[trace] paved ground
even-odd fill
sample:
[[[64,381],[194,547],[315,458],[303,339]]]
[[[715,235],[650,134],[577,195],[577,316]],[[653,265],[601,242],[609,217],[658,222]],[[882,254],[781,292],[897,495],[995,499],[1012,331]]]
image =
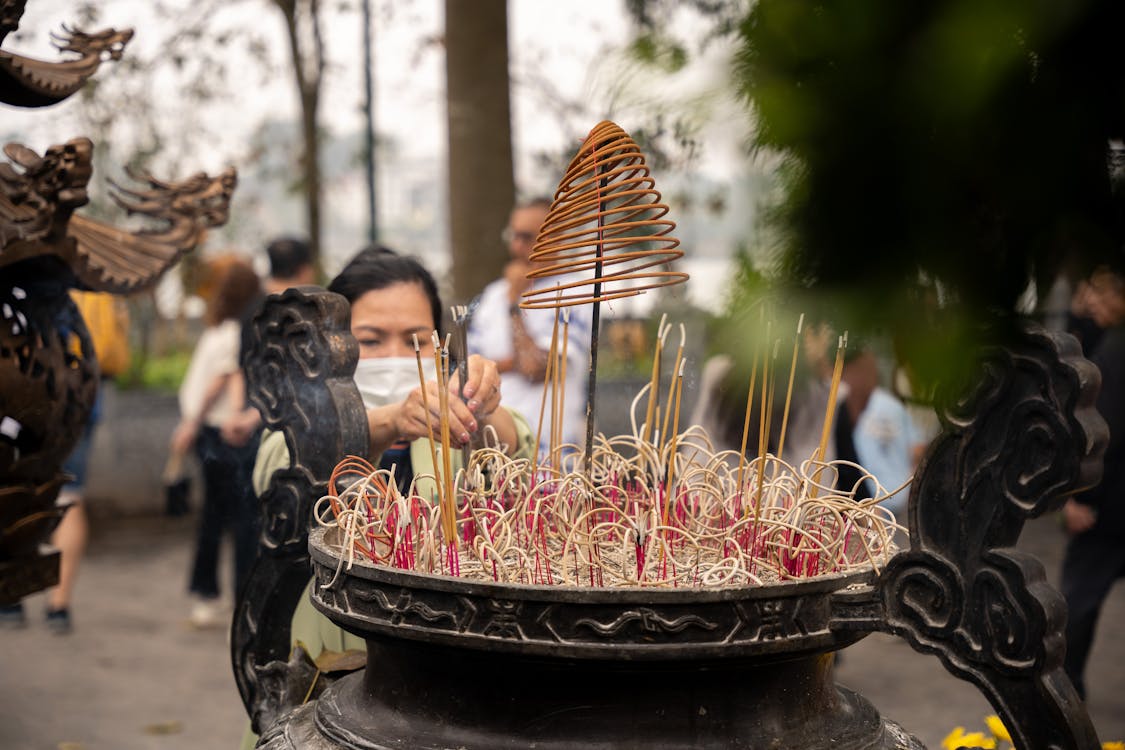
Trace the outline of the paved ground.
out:
[[[225,631],[196,631],[187,626],[189,603],[184,591],[191,541],[191,520],[140,519],[99,524],[80,581],[74,609],[76,630],[68,637],[50,636],[42,625],[43,596],[29,599],[29,628],[0,633],[0,748],[7,750],[218,750],[237,746],[245,720],[231,675]],[[838,671],[838,681],[866,695],[885,715],[902,723],[934,750],[948,731],[958,724],[983,730],[983,717],[992,711],[974,688],[949,676],[934,658],[917,654],[899,640],[873,635],[844,652]],[[1091,712],[1103,740],[1125,739],[1125,586],[1118,586],[1107,606],[1090,667]],[[1023,546],[1041,555],[1050,572],[1056,572],[1063,538],[1049,518],[1029,526]]]

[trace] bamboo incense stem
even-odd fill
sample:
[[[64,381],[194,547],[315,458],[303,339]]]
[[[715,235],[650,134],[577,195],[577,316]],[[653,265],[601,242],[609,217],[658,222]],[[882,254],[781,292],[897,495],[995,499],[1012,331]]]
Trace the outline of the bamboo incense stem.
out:
[[[683,354],[686,338],[686,331],[685,327],[682,323],[679,325],[681,337],[673,367],[673,377],[670,387],[664,417],[661,428],[661,435],[666,445],[669,435],[670,417],[673,405],[673,398],[676,385],[676,373],[682,370]]]
[[[836,410],[838,391],[842,375],[844,354],[847,344],[847,330],[843,336],[839,337],[837,350],[823,424],[821,438],[817,448],[816,457],[817,462],[823,462],[829,438],[831,434]],[[815,497],[818,491],[817,486],[822,469],[818,468],[813,477],[814,483],[809,492],[809,497]]]
[[[437,446],[435,450],[439,452],[442,450],[441,441],[441,424],[443,415],[441,394],[443,381],[441,369],[440,344],[440,338],[435,330],[432,334],[433,357],[435,366],[436,380],[438,388],[438,399],[437,410],[439,422],[438,433],[433,441]],[[435,453],[434,472],[437,498],[439,506],[444,509],[445,502],[444,497],[444,479],[441,469],[441,464]],[[433,434],[431,414],[427,413],[427,419],[431,421],[429,428],[431,435]]]
[[[566,374],[567,368],[570,312],[569,308],[564,308],[563,315],[562,347],[557,368],[557,420],[555,442],[556,449],[562,441],[563,426],[565,419]]]
[[[554,374],[554,365],[558,336],[558,315],[556,311],[552,333],[552,337],[548,355],[547,366],[544,381],[544,386],[534,448],[536,452],[535,463],[539,463],[538,454],[546,410],[547,397],[552,387],[552,378]],[[549,454],[547,460],[551,460],[553,454]]]
[[[438,371],[440,426],[443,477],[441,484],[443,491],[439,498],[442,514],[442,526],[445,543],[456,543],[456,537],[454,511],[456,504],[453,498],[451,456],[448,391],[447,368],[448,362],[448,348],[440,347],[434,352]]]
[[[765,455],[768,444],[768,425],[767,402],[772,373],[770,353],[767,349],[763,356],[763,367],[759,408],[758,458],[762,459]],[[771,336],[772,320],[766,324],[766,338],[767,346]],[[759,486],[761,482],[761,466],[759,466]]]
[[[769,373],[769,379],[766,391],[766,401],[764,410],[765,438],[761,439],[761,448],[760,453],[764,456],[768,451],[768,438],[772,429],[772,419],[774,404],[774,398],[776,389],[777,367],[777,358],[779,349],[780,339],[776,339],[775,342]]]
[[[653,359],[653,364],[647,409],[643,432],[643,441],[648,442],[653,432],[653,422],[656,417],[657,409],[660,370],[662,353],[668,329],[666,325],[667,313],[662,315],[658,328],[656,344]]]
[[[793,348],[790,372],[788,382],[782,422],[780,432],[777,456],[779,461],[782,459],[789,416],[799,348],[804,316],[803,312],[799,318]]]
[[[426,383],[423,369],[420,349],[420,345],[417,334],[412,334],[414,348],[415,350],[418,373],[421,389],[423,405],[426,417],[426,422],[428,434],[428,442],[433,466],[436,472],[438,465],[436,450]]]
[[[742,493],[746,451],[755,388],[758,364],[758,353],[756,349],[754,356],[751,375],[747,395],[742,438],[740,447],[739,462],[737,477],[736,491]]]
[[[678,429],[684,362],[680,360],[672,385],[669,402],[675,401],[675,413],[671,437],[668,444],[670,448],[669,453],[665,498],[663,522],[666,527],[669,523],[670,509],[674,500],[674,488],[675,466],[678,437]]]
[[[833,370],[825,415],[823,422],[821,438],[817,450],[817,460],[823,461],[826,451],[834,420],[838,390],[842,375],[844,353],[847,343],[847,332],[842,336],[838,338],[838,345]]]
[[[762,413],[762,426],[759,435],[759,461],[755,494],[754,513],[755,525],[760,517],[766,460],[768,452],[768,438],[771,427],[776,375],[776,361],[780,340],[775,340],[774,350],[772,355],[773,365],[769,367],[768,372],[763,372]]]

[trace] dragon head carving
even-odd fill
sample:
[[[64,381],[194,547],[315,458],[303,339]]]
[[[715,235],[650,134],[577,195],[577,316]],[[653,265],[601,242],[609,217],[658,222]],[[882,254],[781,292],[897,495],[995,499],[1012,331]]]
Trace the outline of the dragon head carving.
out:
[[[149,188],[145,190],[133,190],[111,182],[114,189],[113,199],[130,214],[141,214],[163,222],[163,228],[144,231],[145,236],[176,247],[185,252],[196,246],[203,238],[206,229],[224,224],[229,216],[230,201],[237,182],[237,171],[230,166],[214,178],[201,171],[179,182],[160,180],[147,173],[127,172],[134,181],[147,183]]]
[[[61,52],[69,52],[77,54],[83,59],[91,59],[96,58],[100,61],[112,60],[117,61],[121,59],[125,48],[134,35],[133,29],[116,30],[111,28],[89,33],[64,25],[61,33],[50,33],[54,46]]]
[[[21,144],[9,143],[4,148],[4,152],[13,164],[0,163],[0,219],[4,219],[0,237],[0,249],[15,240],[29,240],[46,239],[57,234],[61,236],[73,211],[88,201],[86,187],[91,175],[92,142],[86,138],[77,138],[60,145],[50,146],[42,157]]]

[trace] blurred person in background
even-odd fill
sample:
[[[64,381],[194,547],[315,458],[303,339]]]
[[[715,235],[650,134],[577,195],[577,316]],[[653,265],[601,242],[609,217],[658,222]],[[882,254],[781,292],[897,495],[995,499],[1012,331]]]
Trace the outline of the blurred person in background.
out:
[[[248,332],[253,315],[257,312],[265,295],[282,293],[288,288],[316,284],[316,271],[308,242],[296,237],[284,236],[273,240],[265,247],[269,263],[269,274],[263,283],[263,293],[247,306],[241,321],[243,350],[248,346]],[[228,387],[231,400],[229,414],[220,427],[221,438],[231,446],[244,446],[258,434],[261,423],[260,413],[246,399],[244,374],[240,368],[232,377]]]
[[[501,236],[508,248],[509,260],[503,275],[485,288],[472,308],[468,334],[469,351],[495,361],[501,374],[506,404],[525,416],[534,430],[538,428],[551,343],[557,312],[553,309],[520,309],[519,304],[523,294],[539,285],[552,286],[561,279],[529,280],[526,275],[534,268],[529,256],[551,205],[549,199],[539,198],[517,205],[511,212],[508,225]],[[591,314],[590,305],[570,307],[562,442],[579,445],[584,443],[588,354],[590,346]],[[549,430],[545,428],[540,433],[539,454],[545,456],[549,447]]]
[[[218,570],[219,550],[224,531],[230,529],[234,539],[233,594],[237,592],[249,571],[257,551],[258,513],[250,478],[258,442],[247,439],[237,446],[226,441],[219,432],[222,424],[241,403],[241,393],[234,379],[239,370],[239,352],[243,315],[261,295],[260,281],[249,263],[234,257],[225,257],[212,263],[213,282],[205,316],[206,327],[195,348],[179,392],[181,420],[172,435],[170,449],[173,454],[184,455],[193,448],[200,463],[203,480],[203,501],[200,513],[197,541],[188,589],[196,599],[189,618],[195,627],[210,627],[222,624]]]
[[[70,477],[60,491],[55,505],[64,512],[49,542],[60,552],[58,585],[48,591],[45,621],[50,631],[61,636],[72,631],[70,607],[80,562],[87,546],[88,530],[85,490],[89,457],[96,428],[101,412],[104,381],[125,373],[130,364],[129,321],[128,309],[124,299],[107,293],[73,291],[71,295],[88,329],[98,362],[101,381],[98,386],[96,399],[82,435],[60,469]],[[21,627],[27,623],[23,603],[0,608],[0,624]]]
[[[846,391],[836,419],[836,443],[840,448],[840,457],[855,461],[876,478],[887,491],[896,490],[911,478],[925,442],[903,402],[882,386],[879,359],[869,346],[859,344],[846,352],[841,382],[846,385]],[[909,488],[901,490],[882,503],[895,514],[900,523],[904,523]],[[876,489],[869,485],[864,492],[865,497],[873,497]],[[851,486],[842,476],[844,486]],[[851,483],[858,480],[858,472]]]
[[[1084,673],[1100,612],[1105,599],[1117,579],[1125,576],[1125,275],[1102,267],[1090,277],[1086,303],[1090,318],[1104,331],[1094,352],[1087,355],[1101,372],[1101,387],[1095,406],[1109,426],[1110,435],[1104,458],[1104,472],[1101,482],[1095,487],[1068,499],[1063,508],[1063,519],[1070,537],[1062,565],[1061,588],[1068,607],[1064,667],[1080,696],[1085,697]]]

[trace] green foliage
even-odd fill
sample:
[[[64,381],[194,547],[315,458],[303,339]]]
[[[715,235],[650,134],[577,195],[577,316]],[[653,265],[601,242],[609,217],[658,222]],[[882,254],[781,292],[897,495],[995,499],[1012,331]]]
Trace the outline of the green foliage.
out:
[[[758,124],[757,147],[783,156],[784,197],[773,212],[775,236],[781,238],[784,280],[796,288],[813,289],[828,314],[842,325],[888,329],[903,346],[926,350],[927,368],[952,358],[980,322],[1012,310],[1030,280],[1049,281],[1066,260],[1081,268],[1117,255],[1123,238],[1120,200],[1115,200],[1107,169],[1107,142],[1125,132],[1125,66],[1118,37],[1125,17],[1125,4],[1112,0],[1030,4],[1019,0],[759,0],[741,25],[737,76]]]
[[[687,62],[688,51],[680,44],[674,40],[661,37],[653,33],[645,33],[634,39],[629,48],[630,54],[644,64],[655,66],[667,73],[676,73],[683,69]]]
[[[174,393],[178,390],[189,365],[192,352],[189,350],[171,352],[161,356],[146,356],[142,351],[135,352],[129,369],[115,380],[121,388],[146,389]]]

